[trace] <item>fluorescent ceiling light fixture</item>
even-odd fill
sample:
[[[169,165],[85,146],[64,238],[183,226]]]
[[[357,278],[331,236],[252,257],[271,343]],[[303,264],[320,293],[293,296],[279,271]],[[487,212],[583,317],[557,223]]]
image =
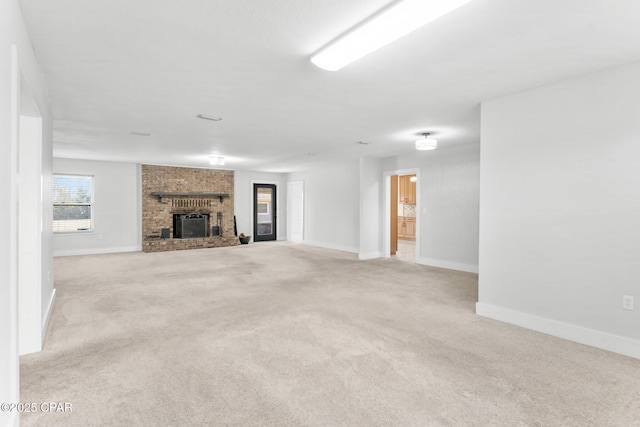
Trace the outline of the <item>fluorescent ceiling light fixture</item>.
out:
[[[437,140],[432,138],[429,138],[430,133],[425,133],[422,138],[419,139],[415,141],[415,148],[418,150],[432,150],[437,148]]]
[[[209,158],[209,164],[211,165],[218,166],[222,166],[225,164],[225,160],[224,157],[215,157],[213,156]]]
[[[207,120],[216,121],[220,121],[223,119],[221,118],[207,115],[199,114],[195,117]]]
[[[415,176],[411,176],[410,178],[410,182],[417,182],[417,177]]]
[[[339,39],[320,51],[311,58],[311,62],[317,66],[329,71],[335,71],[364,56],[398,39],[467,3],[472,0],[404,0],[379,13]]]
[[[147,132],[131,131],[129,131],[129,134],[139,136],[150,136],[151,134]]]

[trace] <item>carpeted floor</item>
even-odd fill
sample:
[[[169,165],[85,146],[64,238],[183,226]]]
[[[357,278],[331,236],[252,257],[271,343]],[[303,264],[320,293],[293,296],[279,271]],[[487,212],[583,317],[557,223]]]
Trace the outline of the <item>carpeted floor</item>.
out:
[[[180,426],[197,425],[416,426],[521,425],[544,426],[640,426],[640,361],[475,316],[478,277],[473,275],[389,260],[358,261],[353,254],[282,242],[234,247],[148,254],[134,253],[59,258],[55,260],[57,299],[43,352],[21,358],[21,402],[71,402],[73,412],[22,414],[22,426]]]

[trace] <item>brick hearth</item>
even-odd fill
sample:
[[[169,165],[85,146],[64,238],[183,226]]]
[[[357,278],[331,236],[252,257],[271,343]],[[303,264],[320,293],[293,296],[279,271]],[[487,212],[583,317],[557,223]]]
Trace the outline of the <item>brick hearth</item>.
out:
[[[142,165],[142,228],[143,252],[152,252],[230,246],[238,245],[238,239],[234,234],[233,220],[234,210],[234,171],[174,167],[147,165]],[[173,239],[173,214],[210,214],[209,233],[212,225],[216,225],[217,212],[222,212],[222,236],[212,236],[201,238]],[[169,229],[169,238],[161,239],[161,231],[164,227]],[[175,194],[160,197],[151,193],[173,193]],[[222,194],[229,195],[222,198],[211,194]]]

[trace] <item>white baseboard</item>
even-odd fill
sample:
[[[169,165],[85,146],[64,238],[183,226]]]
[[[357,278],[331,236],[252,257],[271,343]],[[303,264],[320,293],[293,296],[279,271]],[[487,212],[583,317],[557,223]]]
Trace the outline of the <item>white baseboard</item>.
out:
[[[532,315],[488,304],[478,302],[476,305],[476,314],[484,317],[516,325],[525,328],[572,341],[594,347],[631,357],[640,359],[640,341],[635,340],[553,320]]]
[[[384,257],[384,254],[381,252],[369,252],[367,253],[359,253],[359,259],[361,260],[365,260],[376,259]]]
[[[125,247],[116,247],[96,248],[78,249],[63,251],[54,251],[54,257],[69,256],[86,255],[103,254],[110,253],[133,252],[137,252],[142,251],[142,246],[127,246]]]
[[[307,245],[336,250],[353,253],[358,253],[359,249],[358,248],[341,245],[330,243],[314,241],[307,240],[303,240],[302,243]]]
[[[44,343],[48,326],[53,308],[55,302],[56,294],[56,290],[54,287],[47,309],[47,311],[42,323],[42,334],[41,341],[43,347]]]
[[[434,259],[428,258],[419,258],[417,261],[418,264],[459,271],[478,274],[478,265],[474,265],[454,262]]]

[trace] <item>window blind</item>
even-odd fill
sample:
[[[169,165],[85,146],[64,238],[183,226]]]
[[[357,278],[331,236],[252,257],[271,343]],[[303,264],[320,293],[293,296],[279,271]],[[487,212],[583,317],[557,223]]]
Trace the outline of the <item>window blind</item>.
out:
[[[60,175],[53,175],[53,232],[66,232],[87,231],[92,230],[93,190],[93,176]]]

